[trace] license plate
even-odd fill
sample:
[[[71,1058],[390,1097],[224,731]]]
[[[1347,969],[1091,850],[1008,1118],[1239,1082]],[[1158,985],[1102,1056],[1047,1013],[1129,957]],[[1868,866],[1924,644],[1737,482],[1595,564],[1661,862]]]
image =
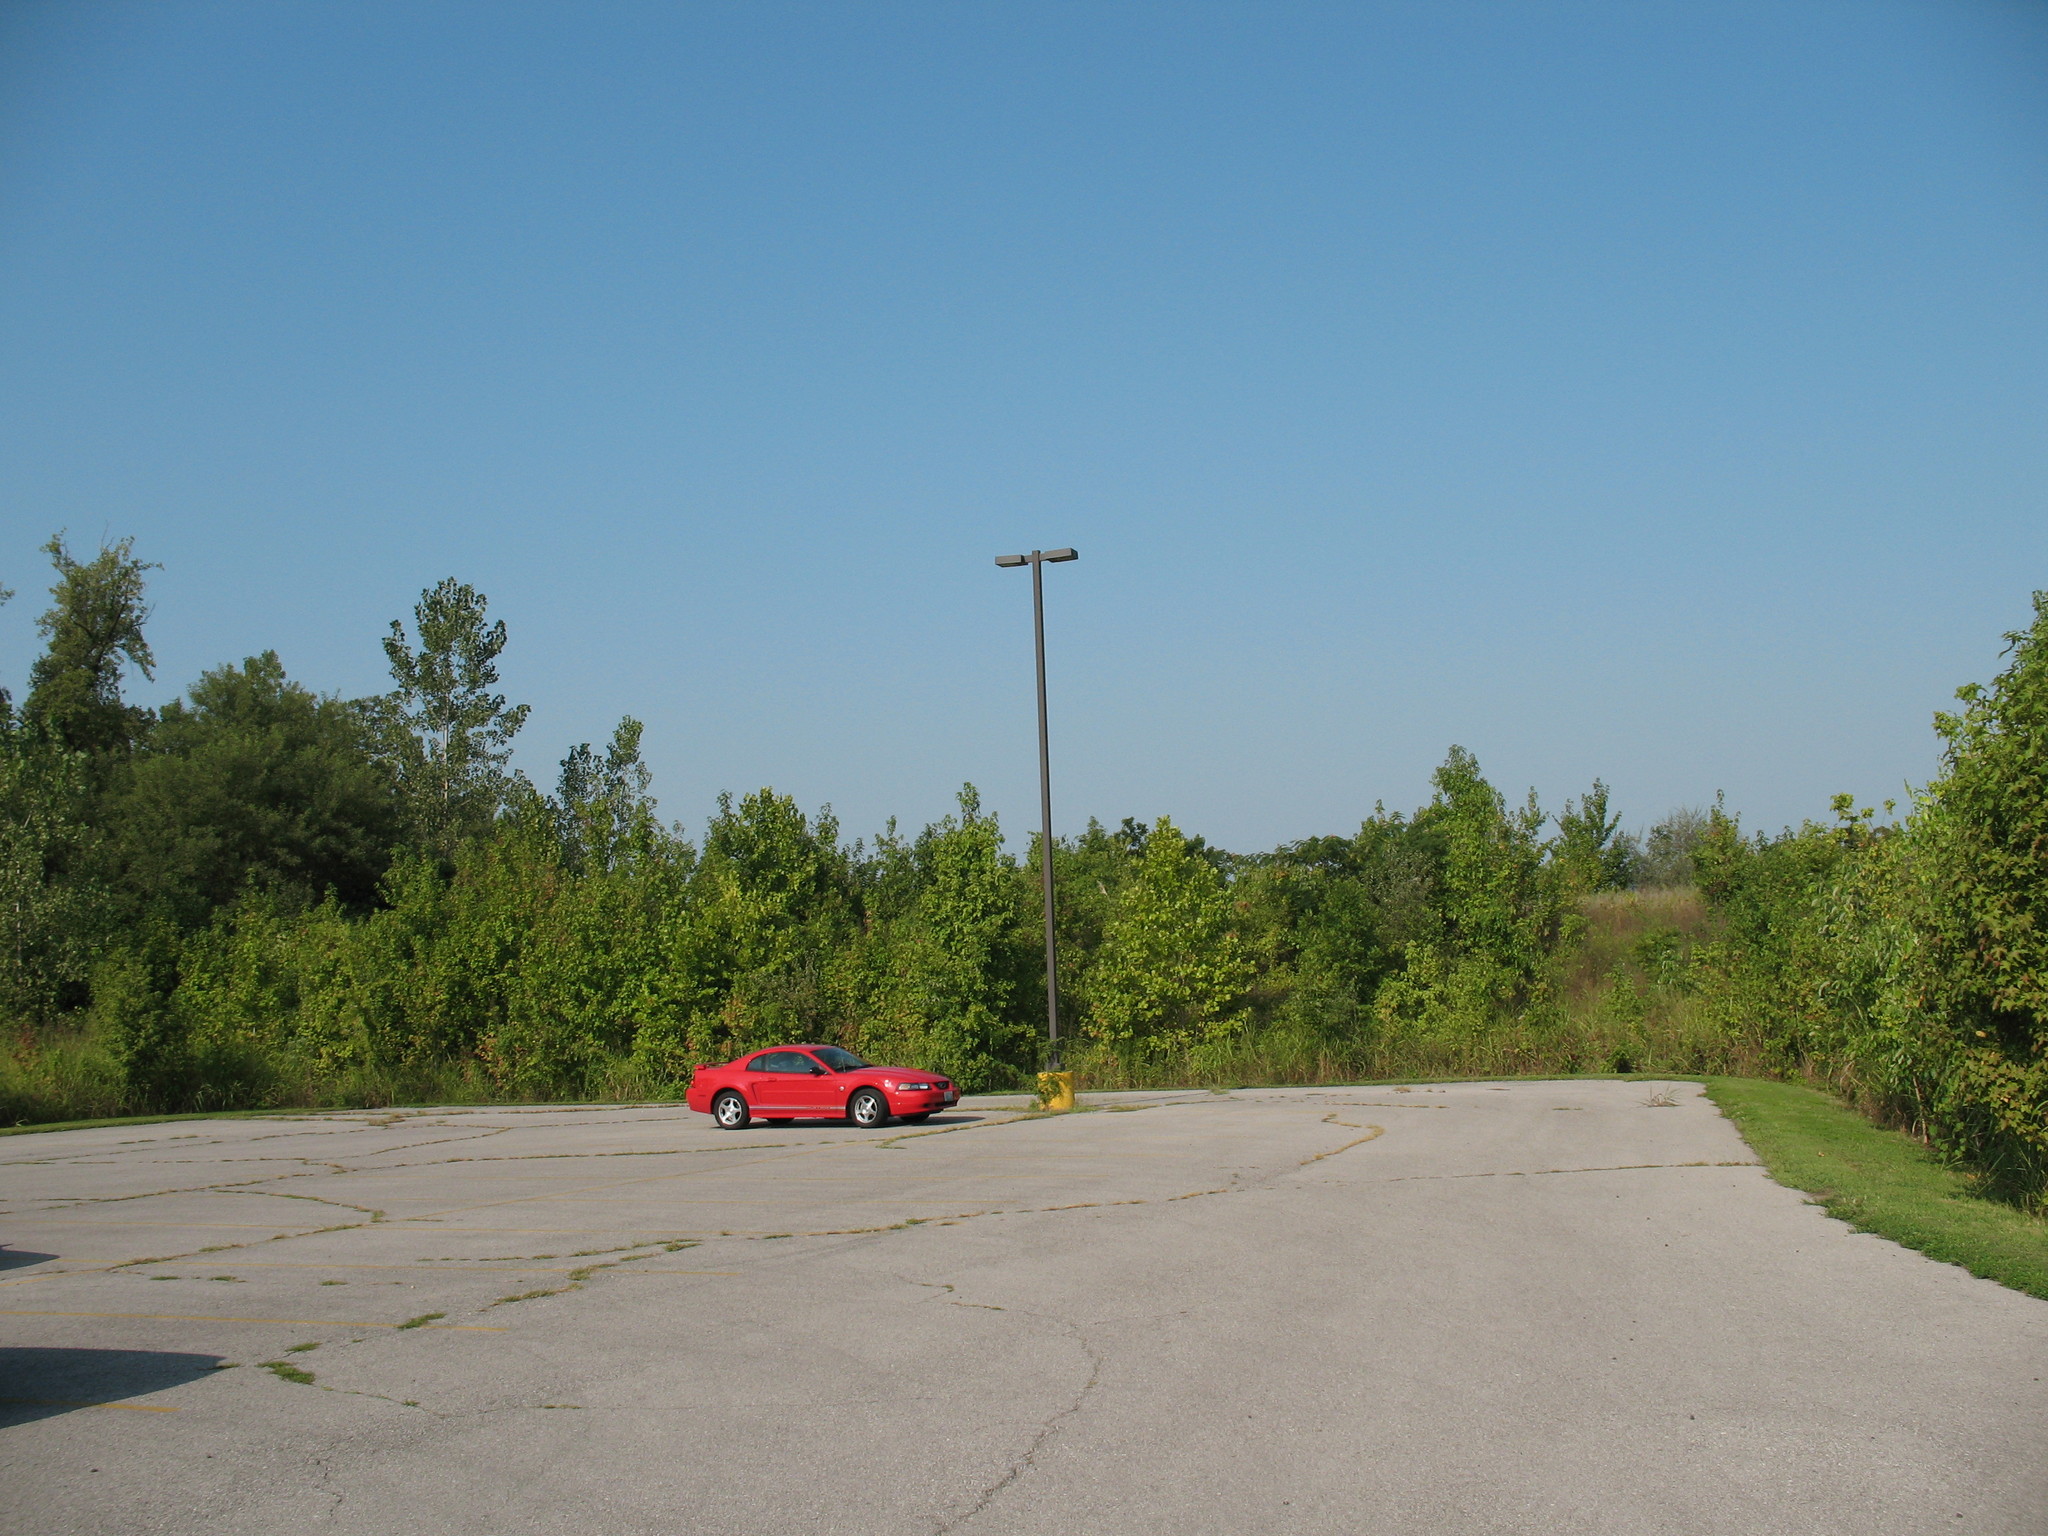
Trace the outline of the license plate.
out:
[[[948,1090],[944,1095],[944,1102],[949,1103],[957,1102],[957,1093],[952,1090]]]

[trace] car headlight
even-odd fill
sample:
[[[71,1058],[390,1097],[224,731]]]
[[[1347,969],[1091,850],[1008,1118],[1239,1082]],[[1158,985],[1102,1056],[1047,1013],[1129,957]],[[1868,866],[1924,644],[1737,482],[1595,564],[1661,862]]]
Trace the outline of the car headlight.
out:
[[[893,1085],[896,1091],[910,1092],[923,1091],[929,1091],[933,1085],[928,1082],[918,1081],[903,1081]],[[885,1087],[892,1086],[885,1082]]]

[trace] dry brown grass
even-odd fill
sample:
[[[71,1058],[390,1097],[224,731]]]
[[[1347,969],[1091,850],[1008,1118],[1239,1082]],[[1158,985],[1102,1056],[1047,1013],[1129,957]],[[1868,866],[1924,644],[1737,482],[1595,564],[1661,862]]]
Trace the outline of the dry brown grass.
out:
[[[1698,892],[1689,886],[1635,891],[1596,892],[1581,899],[1580,910],[1584,926],[1578,951],[1566,963],[1562,987],[1568,1008],[1606,990],[1616,974],[1629,974],[1639,985],[1648,986],[1660,980],[1644,965],[1643,940],[1672,935],[1677,960],[1689,960],[1693,946],[1712,937],[1710,916]]]

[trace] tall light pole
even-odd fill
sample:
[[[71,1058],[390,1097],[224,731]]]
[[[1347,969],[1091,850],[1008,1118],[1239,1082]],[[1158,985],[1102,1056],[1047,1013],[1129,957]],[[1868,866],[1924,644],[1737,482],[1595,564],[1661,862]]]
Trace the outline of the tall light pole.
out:
[[[1053,833],[1051,804],[1043,604],[1043,564],[1076,560],[1078,552],[1070,548],[996,557],[995,564],[1005,568],[1029,565],[1032,573],[1033,608],[1037,687],[1037,710],[1042,823],[1041,861],[1043,918],[1046,961],[1046,988],[1049,1066],[1055,1072],[1060,1068],[1056,939],[1053,872]]]

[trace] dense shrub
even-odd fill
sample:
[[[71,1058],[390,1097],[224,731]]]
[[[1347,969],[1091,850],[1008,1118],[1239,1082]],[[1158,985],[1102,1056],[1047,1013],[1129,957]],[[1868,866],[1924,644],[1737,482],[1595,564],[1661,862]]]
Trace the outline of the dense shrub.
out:
[[[550,794],[508,769],[526,711],[492,691],[508,634],[473,588],[443,581],[385,638],[394,691],[347,702],[295,684],[272,653],[213,670],[158,715],[122,701],[123,668],[149,669],[143,572],[124,542],[81,562],[53,540],[57,578],[23,709],[0,703],[0,1118],[22,1121],[132,1111],[441,1099],[672,1096],[696,1064],[783,1039],[830,1041],[988,1089],[1026,1083],[1045,1050],[1038,870],[1053,859],[1071,1061],[1098,1084],[1303,1080],[1430,1073],[1758,1071],[1822,1079],[2028,1200],[2048,1178],[2048,597],[1999,677],[1940,720],[1944,770],[1895,824],[1838,799],[1835,822],[1756,837],[1722,806],[1676,812],[1639,839],[1621,832],[1601,781],[1552,822],[1532,798],[1514,805],[1454,746],[1414,814],[1374,812],[1355,831],[1234,856],[1161,819],[1099,826],[1016,858],[968,785],[955,813],[916,833],[847,843],[830,811],[811,815],[772,789],[721,799],[699,845],[657,818],[636,721],[625,719],[604,749],[573,747]]]

